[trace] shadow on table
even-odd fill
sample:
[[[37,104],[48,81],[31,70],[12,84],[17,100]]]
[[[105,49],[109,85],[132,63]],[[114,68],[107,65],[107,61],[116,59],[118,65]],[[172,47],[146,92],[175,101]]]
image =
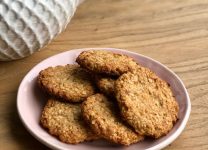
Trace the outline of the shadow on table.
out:
[[[12,103],[10,108],[9,109],[14,111],[12,111],[10,112],[10,116],[8,121],[9,127],[11,131],[10,132],[11,136],[13,136],[14,140],[17,142],[19,147],[16,149],[27,150],[25,149],[36,150],[49,150],[49,148],[48,148],[39,142],[33,137],[29,133],[24,127],[22,123],[19,118],[16,106],[16,95],[15,93],[15,97]]]

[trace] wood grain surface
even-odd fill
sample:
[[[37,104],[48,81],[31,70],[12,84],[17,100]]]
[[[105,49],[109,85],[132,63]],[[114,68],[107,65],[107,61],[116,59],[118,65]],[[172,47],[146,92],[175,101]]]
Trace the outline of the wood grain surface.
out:
[[[9,150],[41,150],[48,149],[29,134],[23,126],[18,116],[16,108],[16,97],[19,84],[28,71],[39,62],[48,57],[64,51],[76,48],[93,47],[111,47],[127,49],[153,58],[161,62],[166,65],[179,75],[185,84],[189,92],[192,104],[192,112],[188,123],[183,133],[171,145],[166,148],[168,150],[204,150],[208,149],[208,0],[86,0],[78,9],[74,17],[64,32],[57,37],[45,48],[29,57],[17,61],[5,62],[0,62],[0,149]]]

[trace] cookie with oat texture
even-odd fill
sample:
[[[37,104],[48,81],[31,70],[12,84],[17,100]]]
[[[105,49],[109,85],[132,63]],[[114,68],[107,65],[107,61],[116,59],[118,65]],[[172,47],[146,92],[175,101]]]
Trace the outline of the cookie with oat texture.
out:
[[[45,106],[41,116],[40,122],[43,127],[47,129],[50,134],[56,136],[63,142],[72,144],[76,144],[84,141],[88,141],[98,139],[98,136],[94,134],[91,130],[85,123],[82,118],[80,104],[74,104],[66,102],[63,102],[56,99],[50,99],[48,100],[46,105]]]
[[[114,87],[116,79],[109,77],[101,76],[97,75],[95,78],[95,81],[97,86],[101,93],[103,93],[109,96],[114,96]]]
[[[89,96],[94,94],[95,93],[95,89],[93,83],[91,79],[91,75],[84,69],[77,65],[67,64],[69,65],[62,66],[50,67],[41,71],[39,74],[38,79],[39,86],[45,91],[49,94],[58,98],[60,98],[67,101],[74,102],[80,102],[82,101]]]
[[[169,85],[165,81],[161,79],[154,73],[148,69],[143,67],[141,67],[134,71],[135,72],[130,72],[126,73],[119,77],[115,84],[115,90],[116,96],[121,112],[121,114],[126,122],[134,128],[136,132],[142,135],[150,136],[156,138],[160,137],[167,134],[172,128],[174,124],[178,119],[178,115],[179,107]]]
[[[100,50],[87,50],[89,51],[84,51],[80,53],[81,54],[77,57],[76,61],[80,66],[89,70],[95,73],[102,74],[104,74],[114,76],[118,76],[129,71],[134,70],[134,69],[137,65],[137,63],[130,57],[126,55],[114,53],[110,51]]]
[[[84,118],[94,132],[99,136],[106,139],[106,140],[119,144],[125,145],[129,145],[140,141],[144,139],[144,137],[136,133],[130,128],[121,120],[118,108],[118,106],[111,101],[108,100],[104,95],[100,94],[96,94],[87,98],[87,100],[82,103],[82,113]]]

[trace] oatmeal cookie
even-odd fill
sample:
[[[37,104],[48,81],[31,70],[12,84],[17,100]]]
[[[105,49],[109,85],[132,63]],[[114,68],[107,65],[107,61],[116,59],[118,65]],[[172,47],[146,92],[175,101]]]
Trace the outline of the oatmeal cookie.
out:
[[[96,94],[87,98],[87,100],[82,103],[82,112],[83,116],[86,121],[91,127],[91,129],[101,137],[105,138],[109,141],[119,144],[125,145],[129,145],[137,142],[143,140],[144,137],[134,132],[132,129],[125,125],[125,124],[120,118],[119,111],[115,104],[111,101],[108,101],[108,100],[104,95],[100,94]]]
[[[115,76],[118,76],[129,71],[133,70],[137,64],[131,57],[121,54],[117,54],[110,51],[98,50],[88,50],[90,51],[85,51],[81,52],[81,53],[76,60],[77,63],[82,67],[92,71],[95,73],[104,74]]]
[[[174,124],[178,118],[179,107],[168,84],[157,76],[155,73],[146,68],[140,67],[135,71],[126,73],[119,77],[115,84],[115,91],[117,100],[123,117],[128,123],[130,125],[134,128],[136,132],[142,135],[145,135],[157,138],[167,134],[172,128]]]
[[[93,140],[98,138],[98,136],[93,133],[90,129],[85,123],[82,118],[80,104],[73,104],[65,102],[62,102],[55,99],[49,99],[47,102],[46,106],[45,106],[41,116],[40,122],[43,127],[47,129],[50,134],[53,135],[57,136],[61,141],[66,143],[75,144],[85,141]]]
[[[96,84],[101,93],[103,93],[109,96],[113,96],[114,94],[114,86],[116,79],[108,77],[98,76],[96,76]]]
[[[43,89],[48,93],[53,96],[64,99],[64,100],[72,102],[80,102],[82,101],[89,96],[94,94],[95,92],[94,86],[93,83],[90,78],[90,74],[78,65],[73,65],[67,64],[69,65],[63,66],[50,67],[48,68],[43,70],[39,73],[38,80],[39,86]]]

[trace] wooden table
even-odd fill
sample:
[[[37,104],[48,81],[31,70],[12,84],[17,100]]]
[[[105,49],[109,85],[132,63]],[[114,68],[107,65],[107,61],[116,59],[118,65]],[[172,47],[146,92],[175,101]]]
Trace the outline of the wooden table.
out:
[[[177,150],[181,149],[186,150],[195,149],[199,150],[208,149],[208,0],[98,0],[88,0],[80,6],[71,22],[65,31],[56,38],[51,44],[29,57],[21,60],[9,62],[0,62],[0,79],[1,83],[0,90],[0,149],[9,150],[27,150],[48,149],[40,143],[28,133],[21,123],[17,114],[16,105],[16,97],[19,84],[28,71],[39,62],[48,57],[70,49],[88,47],[113,47],[127,49],[153,58],[161,62],[166,65],[179,75],[184,82],[190,95],[192,104],[192,110],[190,118],[184,132],[171,145],[167,147],[167,150]]]

